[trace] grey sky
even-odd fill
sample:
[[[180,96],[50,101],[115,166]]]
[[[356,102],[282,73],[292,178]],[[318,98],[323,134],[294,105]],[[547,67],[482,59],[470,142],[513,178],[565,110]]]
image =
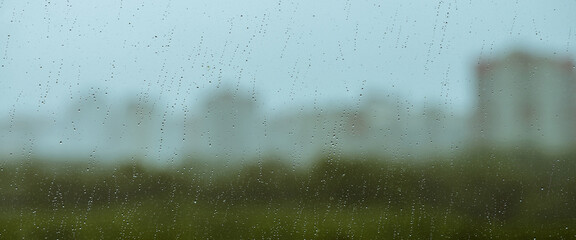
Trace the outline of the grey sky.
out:
[[[468,109],[473,102],[474,90],[473,64],[481,57],[488,58],[510,48],[519,46],[561,56],[573,56],[576,51],[576,28],[576,1],[402,1],[224,1],[54,1],[46,2],[6,0],[0,2],[0,91],[0,111],[3,115],[14,109],[28,109],[51,114],[91,87],[98,87],[112,98],[130,93],[144,94],[158,102],[179,109],[197,104],[210,92],[220,86],[232,87],[249,94],[256,93],[263,109],[277,111],[294,105],[315,102],[348,103],[358,100],[363,93],[388,93],[397,94],[416,104],[445,105],[454,111]]]

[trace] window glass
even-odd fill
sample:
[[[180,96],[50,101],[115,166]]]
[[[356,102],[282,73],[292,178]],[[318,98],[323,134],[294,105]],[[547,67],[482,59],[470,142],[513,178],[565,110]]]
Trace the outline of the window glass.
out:
[[[576,52],[575,3],[567,0],[550,2],[390,1],[181,1],[28,1],[0,0],[0,211],[0,239],[33,238],[59,239],[194,238],[225,239],[241,238],[308,239],[505,238],[543,238],[568,239],[576,237],[575,145],[576,141],[576,70],[574,58]]]

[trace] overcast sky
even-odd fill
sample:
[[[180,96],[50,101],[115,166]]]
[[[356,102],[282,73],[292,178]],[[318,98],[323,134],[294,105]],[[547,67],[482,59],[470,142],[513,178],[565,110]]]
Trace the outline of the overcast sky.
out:
[[[219,87],[228,87],[247,94],[255,94],[262,110],[277,111],[301,104],[344,104],[357,101],[367,94],[397,94],[413,103],[445,106],[455,111],[469,109],[474,102],[474,82],[473,67],[479,58],[492,58],[511,48],[521,47],[563,57],[576,54],[576,1],[350,1],[331,0],[297,1],[284,0],[276,1],[186,1],[182,0],[164,1],[77,0],[61,1],[40,1],[0,0],[0,113],[35,111],[41,113],[56,113],[94,86],[112,98],[132,94],[146,96],[160,105],[181,109],[199,104],[207,94]]]

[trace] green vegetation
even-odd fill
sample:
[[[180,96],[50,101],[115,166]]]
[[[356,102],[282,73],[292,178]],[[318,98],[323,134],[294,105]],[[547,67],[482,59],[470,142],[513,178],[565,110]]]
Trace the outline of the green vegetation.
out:
[[[447,160],[409,161],[388,161],[376,158],[332,157],[320,159],[308,168],[293,167],[290,162],[271,159],[242,165],[238,167],[216,167],[192,161],[184,165],[161,169],[148,169],[137,163],[114,166],[100,166],[94,162],[90,164],[51,164],[41,161],[24,160],[1,165],[0,173],[0,239],[242,239],[490,239],[572,239],[576,237],[576,159],[572,155],[551,157],[535,153],[522,153],[475,151],[465,156]]]

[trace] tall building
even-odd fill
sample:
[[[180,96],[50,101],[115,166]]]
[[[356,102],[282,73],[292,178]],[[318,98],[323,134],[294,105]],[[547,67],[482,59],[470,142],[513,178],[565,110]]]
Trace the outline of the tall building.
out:
[[[479,62],[477,69],[477,84],[478,103],[476,115],[476,123],[479,129],[480,144],[504,149],[519,148],[532,148],[549,153],[563,152],[576,147],[576,72],[572,60],[555,57],[538,56],[518,51],[509,54],[503,58]]]
[[[256,157],[261,151],[264,136],[263,127],[263,118],[259,112],[254,99],[249,96],[229,90],[224,90],[215,93],[205,104],[202,114],[202,119],[199,126],[190,126],[190,128],[196,127],[202,130],[201,137],[204,139],[202,143],[203,149],[208,155],[224,161],[233,160],[252,159]]]

